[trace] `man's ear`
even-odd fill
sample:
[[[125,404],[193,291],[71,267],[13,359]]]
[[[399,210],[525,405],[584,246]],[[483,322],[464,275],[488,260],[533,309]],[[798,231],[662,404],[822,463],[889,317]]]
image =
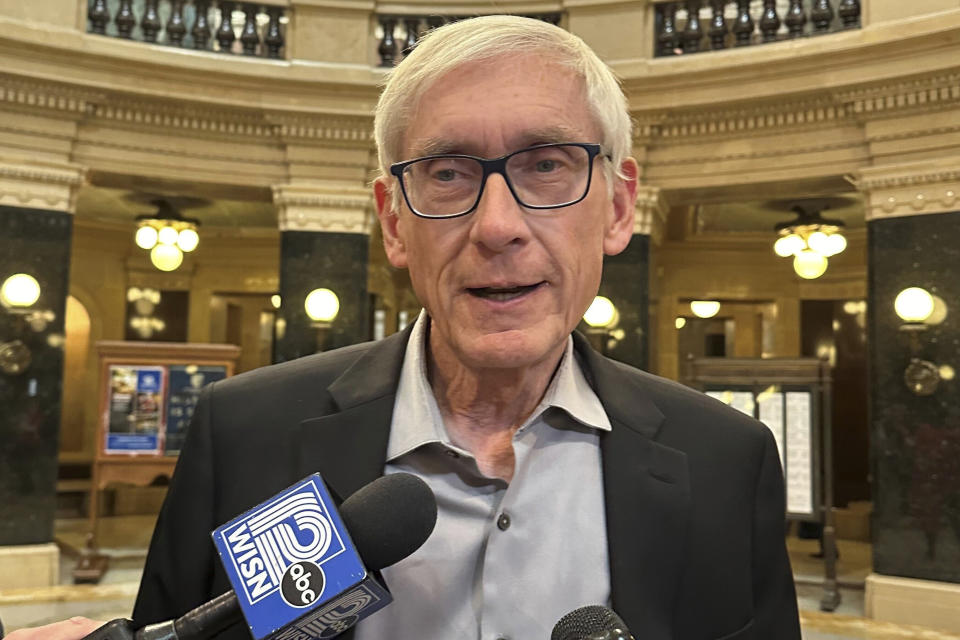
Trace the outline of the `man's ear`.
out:
[[[392,266],[399,268],[406,268],[408,264],[405,244],[402,237],[399,212],[393,207],[393,195],[388,183],[388,179],[380,176],[373,184],[377,214],[381,227],[385,252]]]
[[[629,243],[633,234],[635,214],[635,206],[638,184],[639,168],[634,158],[626,158],[620,166],[620,174],[625,177],[614,176],[612,207],[605,231],[603,243],[603,250],[606,255],[615,255],[623,251]]]

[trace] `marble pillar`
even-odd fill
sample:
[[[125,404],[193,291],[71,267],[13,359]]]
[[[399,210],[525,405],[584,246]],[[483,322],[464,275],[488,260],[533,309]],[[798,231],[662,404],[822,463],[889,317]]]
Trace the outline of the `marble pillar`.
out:
[[[868,294],[869,402],[874,505],[873,526],[874,571],[884,577],[892,576],[960,584],[960,382],[952,377],[953,370],[960,369],[960,171],[960,158],[947,164],[928,162],[863,170],[860,183],[867,196],[868,244]],[[947,314],[942,320],[919,331],[905,331],[893,303],[900,290],[913,286],[922,287],[945,302]],[[932,386],[928,395],[919,395],[909,388],[904,376],[912,357],[928,362],[924,377]],[[868,601],[891,602],[887,579],[868,582]],[[931,600],[918,591],[915,603],[904,605],[922,615],[921,608]],[[902,620],[880,607],[875,617]],[[896,598],[902,598],[902,585],[896,585]],[[960,605],[960,590],[956,590],[955,605]]]
[[[605,257],[601,284],[599,294],[609,298],[619,312],[619,323],[610,332],[602,346],[606,355],[612,358],[642,369],[647,370],[649,365],[650,317],[649,309],[650,275],[650,255],[652,243],[659,241],[666,215],[667,207],[658,187],[640,187],[636,209],[636,218],[633,237],[627,248],[618,255]]]
[[[320,351],[330,350],[371,339],[372,305],[368,284],[370,230],[374,220],[370,192],[366,188],[305,183],[296,183],[274,187],[274,198],[279,210],[281,235],[280,288],[281,304],[274,350],[274,362],[283,362]],[[330,289],[338,296],[340,307],[337,317],[327,325],[317,324],[308,317],[303,304],[307,294],[318,288]]]
[[[0,547],[4,547],[0,572],[7,574],[7,562],[17,562],[20,557],[40,558],[42,567],[11,582],[5,579],[4,586],[38,586],[55,581],[57,554],[53,541],[64,346],[64,317],[69,284],[69,267],[75,194],[84,174],[80,167],[67,163],[25,163],[0,165],[0,285],[14,274],[24,273],[33,277],[40,286],[39,298],[30,306],[22,309],[0,303],[0,503],[3,515],[0,519]],[[14,361],[21,365],[19,373],[12,371]]]

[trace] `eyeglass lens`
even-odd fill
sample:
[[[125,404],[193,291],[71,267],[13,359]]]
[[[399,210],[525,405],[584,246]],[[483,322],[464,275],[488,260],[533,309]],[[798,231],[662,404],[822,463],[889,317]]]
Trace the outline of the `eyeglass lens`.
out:
[[[506,163],[506,175],[521,206],[552,207],[571,203],[584,197],[589,182],[590,156],[586,149],[572,145],[560,145],[525,150],[511,156]],[[403,174],[404,187],[411,205],[419,214],[438,216],[454,215],[468,211],[476,204],[482,185],[483,167],[476,159],[462,157],[424,158],[407,166]]]

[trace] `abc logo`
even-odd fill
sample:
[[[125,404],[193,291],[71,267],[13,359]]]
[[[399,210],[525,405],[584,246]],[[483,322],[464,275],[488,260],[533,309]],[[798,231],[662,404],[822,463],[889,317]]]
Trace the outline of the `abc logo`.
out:
[[[302,561],[291,565],[285,572],[281,580],[280,589],[283,599],[291,606],[301,608],[309,606],[317,600],[322,593],[325,585],[325,578],[321,569],[317,564],[307,561]]]

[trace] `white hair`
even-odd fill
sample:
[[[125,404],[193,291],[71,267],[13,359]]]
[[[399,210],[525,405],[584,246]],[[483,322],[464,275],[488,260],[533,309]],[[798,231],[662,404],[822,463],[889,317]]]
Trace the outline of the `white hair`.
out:
[[[604,164],[606,170],[611,164],[617,171],[631,151],[631,125],[626,99],[614,74],[580,38],[558,27],[536,19],[502,15],[489,15],[444,25],[424,35],[416,46],[390,74],[375,110],[374,131],[381,175],[389,178],[389,167],[401,159],[404,134],[422,96],[436,80],[464,64],[507,56],[535,53],[574,70],[584,81],[587,105],[601,132],[603,152],[610,156],[610,165]],[[611,172],[607,170],[608,191],[612,192]],[[398,204],[397,189],[393,189],[394,205]]]

